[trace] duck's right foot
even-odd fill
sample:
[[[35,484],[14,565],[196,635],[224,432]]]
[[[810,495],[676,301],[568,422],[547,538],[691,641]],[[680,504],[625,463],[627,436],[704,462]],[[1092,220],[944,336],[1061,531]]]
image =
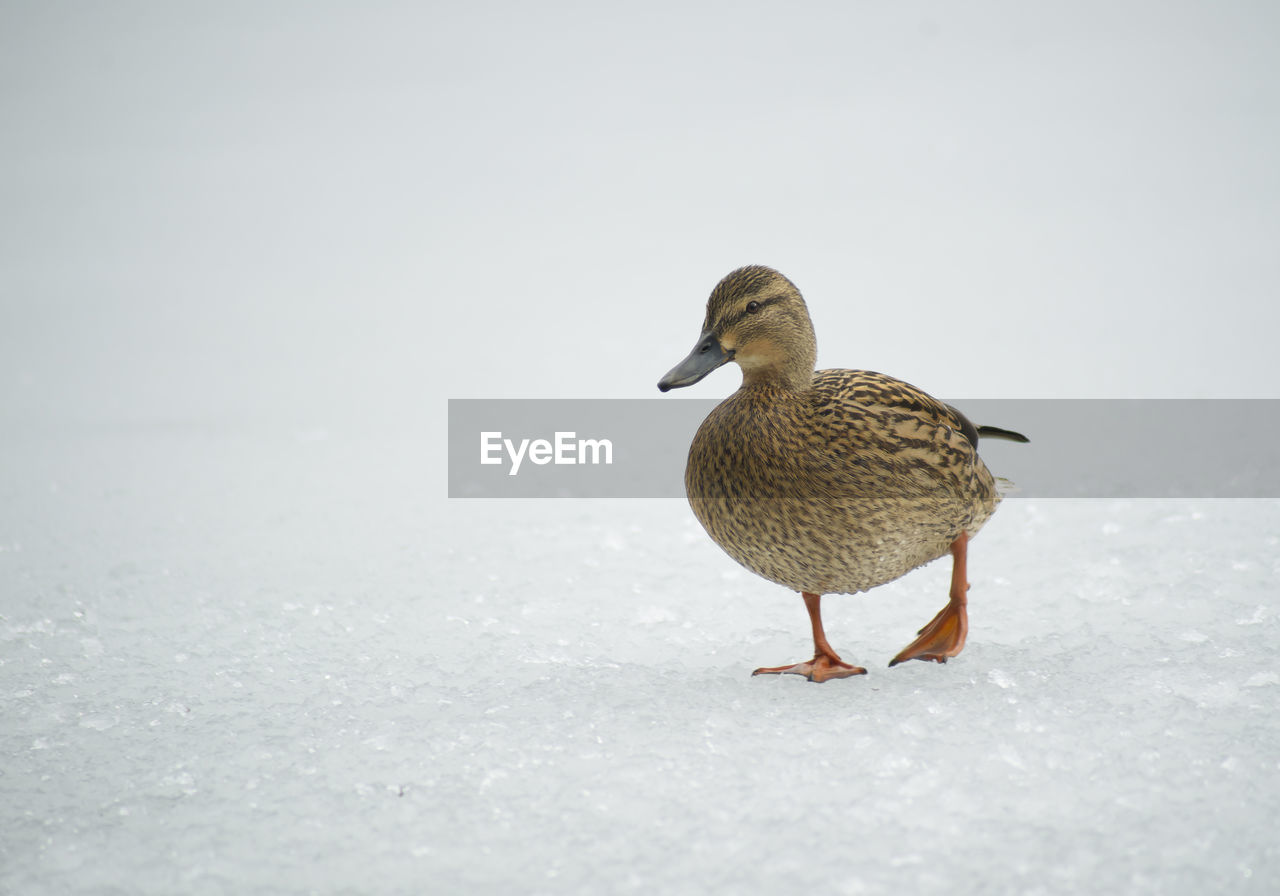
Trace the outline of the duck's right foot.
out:
[[[966,564],[968,535],[963,532],[953,541],[950,549],[953,556],[952,578],[948,604],[918,633],[919,637],[906,647],[889,663],[890,667],[911,659],[946,663],[948,658],[957,656],[964,647],[968,630],[967,607],[967,592],[969,588],[966,573]]]
[[[962,603],[951,602],[938,613],[930,623],[920,630],[918,637],[904,649],[889,663],[890,668],[907,660],[914,659],[944,663],[951,657],[957,656],[963,648],[966,639],[968,627],[966,606]]]

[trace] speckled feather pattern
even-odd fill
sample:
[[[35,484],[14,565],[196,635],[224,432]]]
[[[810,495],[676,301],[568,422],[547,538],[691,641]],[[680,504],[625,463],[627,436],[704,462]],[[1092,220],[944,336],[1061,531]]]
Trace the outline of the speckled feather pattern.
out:
[[[738,563],[772,581],[796,591],[820,594],[860,592],[892,580],[944,554],[962,530],[973,535],[992,514],[999,500],[993,477],[976,453],[974,428],[959,412],[907,383],[876,372],[827,369],[814,374],[810,389],[796,390],[765,383],[746,385],[713,410],[694,437],[686,472],[686,486],[694,513],[714,540]]]

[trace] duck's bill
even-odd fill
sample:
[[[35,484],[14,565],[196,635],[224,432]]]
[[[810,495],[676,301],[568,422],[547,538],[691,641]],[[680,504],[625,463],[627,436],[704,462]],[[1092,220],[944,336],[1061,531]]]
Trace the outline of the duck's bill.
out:
[[[657,385],[661,392],[665,392],[671,389],[693,385],[713,371],[733,359],[733,350],[725,351],[714,334],[709,329],[700,336],[698,342],[688,356],[662,378]]]

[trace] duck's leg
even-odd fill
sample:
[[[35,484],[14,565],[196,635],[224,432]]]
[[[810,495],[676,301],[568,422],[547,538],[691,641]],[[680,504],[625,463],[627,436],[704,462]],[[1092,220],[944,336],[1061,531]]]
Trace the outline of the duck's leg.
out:
[[[949,547],[953,558],[953,567],[949,603],[936,615],[932,621],[919,631],[919,637],[906,647],[889,663],[891,667],[901,662],[912,659],[931,660],[942,663],[959,654],[964,646],[968,630],[967,609],[967,593],[968,587],[966,565],[968,534],[963,531]]]
[[[809,593],[801,593],[810,618],[815,648],[815,655],[812,660],[791,665],[756,669],[752,675],[788,673],[803,675],[811,681],[820,682],[835,678],[843,678],[866,673],[866,669],[843,662],[827,642],[821,621],[820,608],[821,595]]]

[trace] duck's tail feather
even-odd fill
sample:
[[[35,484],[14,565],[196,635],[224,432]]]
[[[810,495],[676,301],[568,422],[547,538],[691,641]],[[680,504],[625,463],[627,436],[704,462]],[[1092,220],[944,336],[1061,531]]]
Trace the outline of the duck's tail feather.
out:
[[[980,438],[987,438],[1002,439],[1020,443],[1027,443],[1030,441],[1028,437],[1020,433],[1013,431],[996,427],[983,425],[977,427],[977,432]]]
[[[998,496],[1001,500],[1012,495],[1016,494],[1021,490],[1020,487],[1010,480],[1003,477],[995,477],[996,491]]]

